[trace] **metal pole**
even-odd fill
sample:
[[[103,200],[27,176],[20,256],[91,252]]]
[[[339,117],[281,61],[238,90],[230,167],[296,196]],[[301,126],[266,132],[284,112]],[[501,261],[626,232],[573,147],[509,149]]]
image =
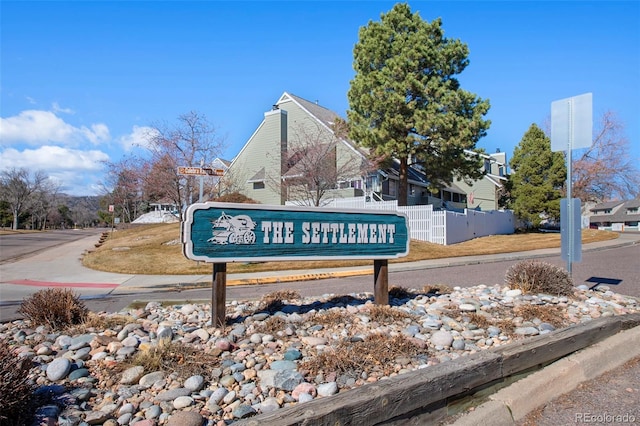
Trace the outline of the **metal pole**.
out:
[[[203,186],[204,178],[201,174],[200,176],[200,180],[199,193],[199,202],[202,203],[203,199]],[[200,165],[201,172],[204,166],[204,158],[202,158],[200,164]]]
[[[569,137],[567,153],[567,208],[569,224],[569,230],[568,234],[569,236],[568,247],[569,251],[567,259],[567,269],[570,276],[572,275],[573,244],[574,235],[573,234],[573,215],[571,198],[572,200],[572,154],[573,138],[572,107],[573,101],[570,99],[569,106]]]

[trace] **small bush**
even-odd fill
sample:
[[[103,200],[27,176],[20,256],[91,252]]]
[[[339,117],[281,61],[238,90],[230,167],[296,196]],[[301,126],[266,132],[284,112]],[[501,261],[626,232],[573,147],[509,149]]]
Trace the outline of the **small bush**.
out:
[[[390,298],[399,299],[404,299],[411,298],[415,296],[416,295],[404,287],[398,286],[392,286],[389,290],[389,296]]]
[[[38,291],[31,296],[23,300],[18,312],[31,321],[33,325],[48,325],[53,329],[80,324],[85,320],[89,312],[83,302],[69,289],[52,288]]]
[[[273,316],[268,318],[263,322],[256,326],[255,331],[256,333],[271,334],[275,334],[280,331],[284,330],[287,325],[285,320],[278,316]]]
[[[523,293],[543,293],[557,295],[571,295],[573,292],[573,281],[568,272],[562,268],[548,263],[531,260],[526,260],[517,263],[510,267],[506,274],[505,280],[507,285],[512,288],[522,290]]]
[[[375,321],[382,324],[391,323],[396,321],[400,321],[406,319],[415,318],[411,314],[392,307],[387,305],[372,305],[369,309],[369,315],[372,321]]]
[[[453,292],[453,289],[449,286],[445,284],[428,284],[424,286],[423,287],[422,291],[427,294],[441,295],[445,294],[449,294]]]
[[[6,341],[0,339],[0,424],[4,426],[29,424],[34,412],[34,400],[33,395],[35,387],[28,379],[28,374],[32,364],[30,360],[26,358],[18,357],[11,349]]]
[[[301,298],[300,294],[294,290],[279,290],[264,295],[261,299],[261,308],[269,312],[276,312],[280,310],[284,305],[283,300],[296,300]]]
[[[315,313],[312,318],[313,323],[321,325],[331,325],[349,322],[353,322],[352,315],[345,310],[338,309],[332,310]]]
[[[307,371],[309,377],[314,377],[321,372],[327,373],[334,372],[356,378],[361,377],[362,372],[369,374],[376,370],[380,370],[387,375],[394,372],[394,363],[397,357],[404,356],[413,357],[420,354],[428,354],[428,350],[420,348],[401,335],[392,337],[378,333],[374,333],[366,337],[364,341],[356,342],[342,341],[335,346],[313,356],[301,363],[300,369]]]
[[[114,366],[106,362],[99,362],[91,366],[92,372],[95,376],[116,380],[128,367],[143,366],[145,374],[157,371],[162,371],[168,374],[175,373],[182,377],[188,377],[194,375],[201,375],[207,380],[212,380],[211,371],[220,366],[220,357],[192,346],[181,343],[173,342],[167,345],[158,345],[139,351],[131,358]]]
[[[535,319],[551,324],[557,328],[564,327],[566,324],[566,319],[563,314],[563,310],[559,307],[554,305],[521,305],[514,308],[514,312],[525,320],[528,321]]]

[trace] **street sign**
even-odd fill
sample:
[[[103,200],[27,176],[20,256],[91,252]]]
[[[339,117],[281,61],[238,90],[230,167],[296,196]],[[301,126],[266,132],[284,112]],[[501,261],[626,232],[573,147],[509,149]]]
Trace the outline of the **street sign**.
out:
[[[407,218],[403,213],[382,211],[333,209],[289,206],[270,206],[229,203],[213,203],[195,203],[188,208],[182,231],[183,250],[186,257],[193,260],[217,263],[232,262],[287,260],[370,259],[385,259],[401,257],[408,255],[410,238]]]
[[[226,170],[217,168],[218,169],[208,168],[203,168],[203,170],[205,170],[208,175],[217,176],[223,176]]]
[[[194,176],[224,176],[224,169],[217,169],[202,167],[189,167],[179,166],[177,173],[181,175]]]
[[[555,101],[551,103],[551,148],[553,152],[564,151],[581,148],[587,148],[591,146],[592,142],[592,92],[581,95]]]

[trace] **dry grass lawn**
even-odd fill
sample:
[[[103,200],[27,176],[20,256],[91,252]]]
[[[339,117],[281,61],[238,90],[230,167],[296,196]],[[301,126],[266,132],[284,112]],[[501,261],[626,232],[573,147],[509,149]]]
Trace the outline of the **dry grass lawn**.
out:
[[[179,224],[151,224],[138,226],[125,230],[120,230],[110,233],[106,241],[94,250],[84,256],[83,263],[90,268],[103,271],[135,274],[166,275],[211,274],[211,264],[188,260],[182,253]],[[489,236],[447,246],[411,240],[409,256],[403,258],[391,260],[391,262],[408,262],[421,260],[534,250],[535,249],[560,247],[560,233],[531,233],[523,234]],[[372,265],[372,261],[337,260],[330,261],[263,262],[259,263],[230,263],[227,267],[228,273],[252,272],[279,270],[302,270],[329,267]],[[582,244],[617,238],[617,233],[587,229],[582,232]]]

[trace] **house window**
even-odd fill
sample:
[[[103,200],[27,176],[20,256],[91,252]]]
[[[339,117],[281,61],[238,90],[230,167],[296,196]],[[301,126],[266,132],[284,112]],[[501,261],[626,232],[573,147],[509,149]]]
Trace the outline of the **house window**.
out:
[[[409,187],[409,195],[411,196],[415,196],[415,186],[412,184],[410,184]]]
[[[258,182],[253,182],[253,189],[255,190],[264,189],[265,187],[265,183],[262,181]]]
[[[628,208],[627,210],[627,214],[637,214],[639,210],[638,208]]]

